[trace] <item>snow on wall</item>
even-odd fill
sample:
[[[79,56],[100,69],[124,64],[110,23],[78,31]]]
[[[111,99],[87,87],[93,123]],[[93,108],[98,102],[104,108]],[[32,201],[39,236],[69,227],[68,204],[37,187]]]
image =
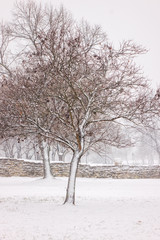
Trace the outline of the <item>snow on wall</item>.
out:
[[[79,177],[83,177],[104,178],[160,178],[160,167],[159,165],[155,166],[127,166],[119,165],[121,166],[109,165],[111,166],[103,165],[92,165],[80,164],[78,170],[77,176]],[[13,176],[34,177],[38,177],[43,176],[43,168],[42,163],[34,161],[27,160],[23,160],[7,159],[3,158],[5,159],[0,159],[0,176],[7,176],[5,177]],[[68,178],[69,174],[70,163],[58,162],[54,162],[52,163],[51,164],[51,168],[54,176],[56,177],[60,177],[64,176]]]

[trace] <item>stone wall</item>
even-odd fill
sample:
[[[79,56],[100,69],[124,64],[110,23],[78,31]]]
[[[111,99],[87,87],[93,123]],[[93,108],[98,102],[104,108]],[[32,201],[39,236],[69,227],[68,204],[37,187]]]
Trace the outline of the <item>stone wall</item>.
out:
[[[78,177],[81,177],[108,178],[160,178],[160,166],[112,166],[102,165],[104,166],[98,165],[96,166],[80,164],[78,170]],[[42,164],[41,162],[21,160],[9,159],[0,159],[0,176],[10,177],[11,176],[35,177],[38,177],[43,176],[43,169]],[[56,162],[51,164],[52,171],[55,177],[61,177],[63,176],[68,177],[69,173],[70,163]]]

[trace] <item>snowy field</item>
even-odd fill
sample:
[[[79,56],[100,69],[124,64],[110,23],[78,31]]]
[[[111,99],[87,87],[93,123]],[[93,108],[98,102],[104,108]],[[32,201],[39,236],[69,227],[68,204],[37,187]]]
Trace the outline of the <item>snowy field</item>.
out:
[[[65,195],[67,180],[66,178],[57,178],[51,181],[47,181],[36,178],[4,178],[0,177],[0,240],[160,240],[160,180],[156,179],[138,180],[124,180],[102,179],[91,179],[81,178],[77,180],[76,202],[76,206],[62,205]]]

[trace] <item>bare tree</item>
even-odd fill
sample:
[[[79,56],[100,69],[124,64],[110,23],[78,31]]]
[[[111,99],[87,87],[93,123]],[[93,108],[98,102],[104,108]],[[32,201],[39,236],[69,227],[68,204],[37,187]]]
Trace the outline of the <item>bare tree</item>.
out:
[[[2,141],[1,144],[1,151],[4,152],[5,157],[8,158],[13,158],[11,159],[15,158],[16,153],[15,148],[15,143],[16,145],[15,138],[13,141],[13,138],[10,142],[8,139],[6,139]]]
[[[68,148],[65,147],[57,142],[56,150],[58,157],[59,161],[63,161],[64,162],[66,154],[68,153]]]
[[[43,138],[48,138],[63,145],[73,153],[70,169],[70,174],[67,189],[65,203],[75,204],[75,188],[77,169],[81,158],[89,149],[100,146],[99,144],[103,143],[110,146],[123,147],[131,145],[128,135],[124,134],[123,127],[130,123],[135,124],[139,124],[152,113],[156,110],[154,102],[146,80],[143,76],[140,68],[136,66],[134,60],[137,55],[145,53],[147,51],[140,46],[135,45],[132,41],[126,41],[120,44],[119,48],[115,49],[99,26],[91,26],[84,21],[79,24],[74,21],[70,15],[62,8],[58,10],[44,9],[32,2],[25,4],[19,4],[15,13],[16,21],[12,28],[13,36],[27,46],[23,52],[22,62],[20,67],[16,66],[13,76],[9,78],[2,94],[3,98],[8,97],[4,102],[5,110],[8,105],[9,111],[9,115],[12,116],[12,121],[7,121],[7,128],[22,134],[37,134]]]
[[[152,104],[156,110],[156,113],[154,110],[153,113],[149,118],[144,119],[143,124],[140,126],[136,126],[136,128],[141,134],[141,136],[140,141],[142,146],[145,145],[149,147],[151,151],[152,150],[155,150],[153,151],[157,154],[160,164],[160,88],[158,87],[152,99]],[[150,159],[149,158],[149,163],[152,164],[154,163],[154,159]],[[149,157],[151,158],[151,156]]]
[[[138,127],[138,131],[141,133],[141,137],[140,142],[141,140],[142,144],[147,146],[148,148],[149,146],[150,151],[153,150],[155,151],[158,157],[159,163],[160,165],[160,120],[159,116],[155,115],[150,120],[148,125],[144,124],[144,126],[140,128],[141,127]],[[154,163],[154,160],[150,161],[150,162]]]
[[[11,68],[10,70],[13,59],[13,55],[11,53],[11,47],[14,38],[13,38],[11,34],[11,30],[9,26],[10,25],[4,24],[3,21],[0,25],[0,65],[1,81],[3,80],[1,79],[5,80],[5,76],[8,75],[12,76]]]

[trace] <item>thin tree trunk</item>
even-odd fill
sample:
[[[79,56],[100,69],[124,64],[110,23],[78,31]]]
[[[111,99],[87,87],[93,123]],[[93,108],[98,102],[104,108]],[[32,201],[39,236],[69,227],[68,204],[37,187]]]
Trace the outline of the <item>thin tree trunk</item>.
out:
[[[79,163],[81,157],[79,153],[77,152],[76,151],[73,155],[70,167],[70,174],[69,178],[68,183],[66,194],[66,198],[64,202],[64,204],[68,203],[71,204],[75,204],[75,193],[76,177],[78,167],[78,163]]]
[[[21,147],[21,143],[17,143],[16,146],[17,150],[16,148],[17,152],[17,159],[23,158],[22,157],[21,152],[22,148]]]
[[[66,198],[64,204],[68,203],[71,204],[75,204],[75,192],[76,178],[78,167],[78,165],[84,152],[84,135],[83,128],[89,113],[89,110],[86,114],[86,116],[81,125],[80,127],[79,125],[79,133],[76,134],[77,142],[77,148],[74,152],[73,150],[73,155],[70,167],[70,174],[68,182],[67,190],[66,194]]]

